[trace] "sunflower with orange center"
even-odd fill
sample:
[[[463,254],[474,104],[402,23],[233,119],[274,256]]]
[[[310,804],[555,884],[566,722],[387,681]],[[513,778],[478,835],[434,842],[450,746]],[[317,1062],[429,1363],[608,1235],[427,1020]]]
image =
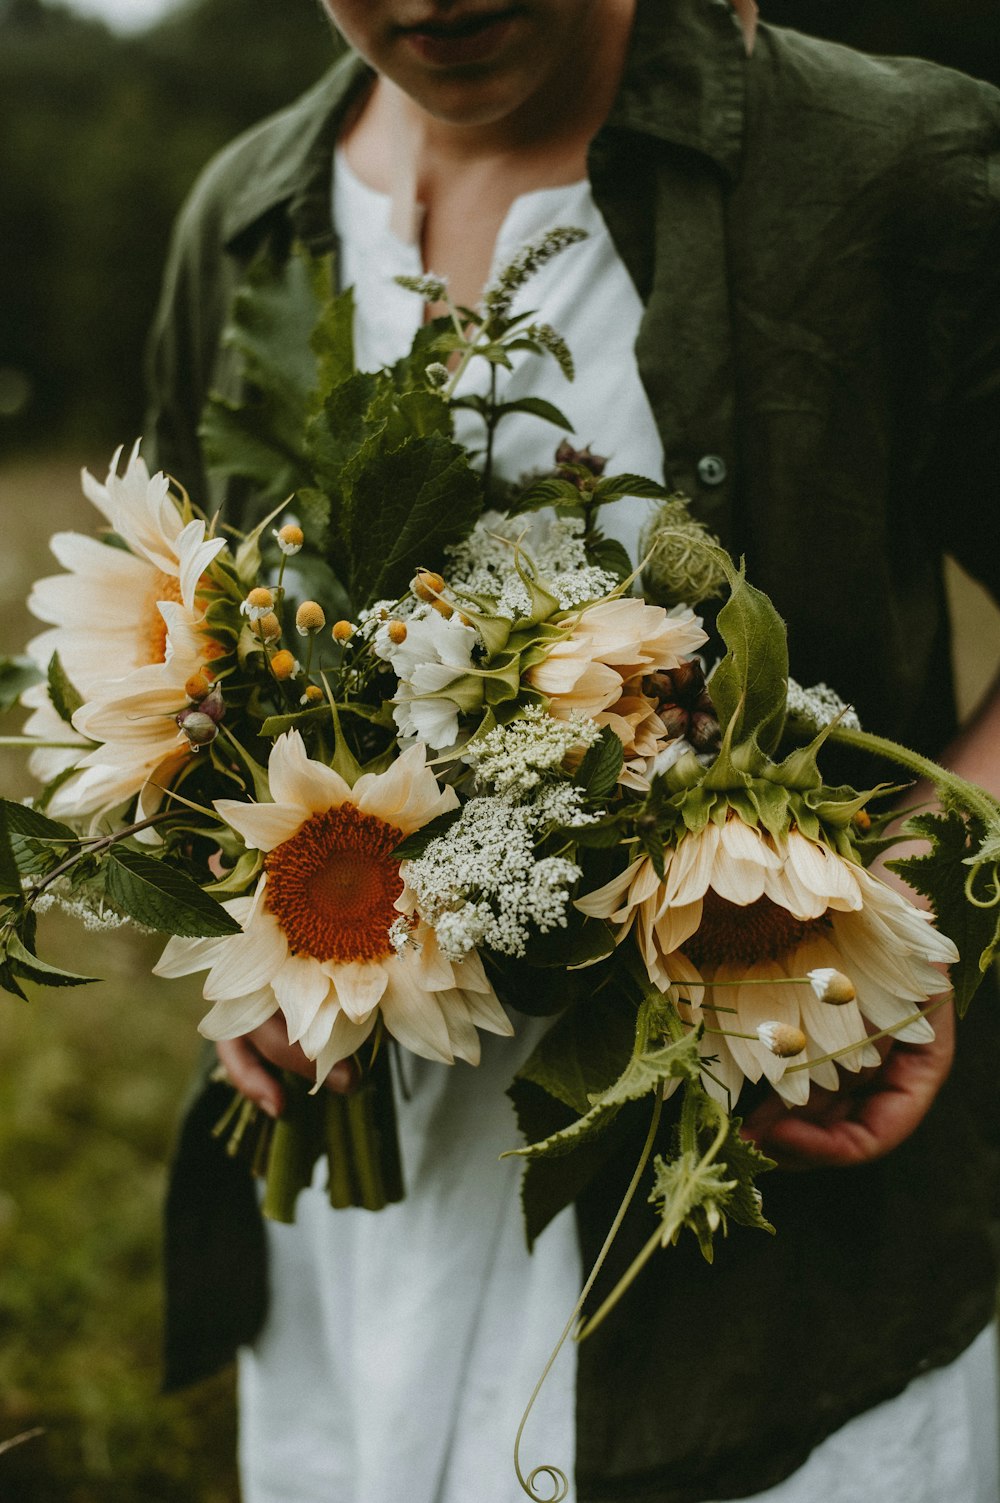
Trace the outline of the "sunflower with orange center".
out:
[[[199,1028],[210,1039],[239,1037],[281,1010],[290,1036],[316,1064],[318,1082],[362,1045],[381,1019],[389,1033],[415,1054],[452,1064],[457,1057],[476,1065],[481,1054],[477,1028],[508,1036],[513,1030],[474,952],[457,962],[442,956],[433,928],[405,917],[415,907],[405,882],[405,868],[393,854],[402,840],[459,803],[453,789],[438,786],[421,743],[406,749],[385,772],[364,774],[352,786],[332,768],[309,758],[299,733],[291,730],[274,742],[267,772],[273,803],[215,802],[217,811],[251,848],[263,851],[263,872],[253,895],[225,903],[243,932],[220,940],[171,939],[155,969],[158,975],[177,976],[208,970],[202,995],[214,1004]]]
[[[644,855],[603,887],[576,900],[582,913],[618,924],[618,943],[634,931],[650,981],[664,992],[673,987],[688,999],[682,1013],[693,1025],[704,1024],[705,1085],[734,1106],[745,1078],[756,1083],[763,1074],[790,1106],[807,1102],[811,1081],[834,1091],[839,1084],[836,1062],[852,1072],[880,1062],[868,1032],[887,1030],[906,1043],[926,1043],[935,1037],[930,1020],[918,1014],[924,1002],[945,990],[939,966],[957,961],[955,945],[933,927],[930,917],[856,863],[792,826],[781,840],[743,821],[731,807],[720,822],[709,821],[699,833],[686,833],[665,854],[663,879]],[[833,971],[847,975],[856,997],[833,1004],[806,977]],[[775,1023],[802,1032],[806,1047],[782,1058],[768,1043]]]

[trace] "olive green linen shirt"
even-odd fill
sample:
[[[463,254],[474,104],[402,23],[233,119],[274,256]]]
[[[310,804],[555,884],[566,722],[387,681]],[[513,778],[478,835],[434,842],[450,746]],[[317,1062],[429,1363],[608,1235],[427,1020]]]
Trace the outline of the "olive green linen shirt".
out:
[[[762,25],[750,58],[727,0],[641,0],[618,100],[589,152],[593,194],[646,308],[635,350],[664,445],[667,481],[683,490],[787,618],[795,678],[832,683],[857,706],[864,725],[936,753],[954,728],[941,555],[947,551],[1000,596],[1000,95],[955,73],[913,61],[875,59]],[[988,1229],[996,1182],[998,1048],[994,998],[980,995],[962,1029],[958,1064],[928,1119],[901,1149],[864,1169],[767,1176],[763,1188],[777,1238],[736,1229],[707,1268],[691,1242],[655,1259],[617,1312],[579,1352],[577,1478],[579,1503],[693,1503],[754,1493],[784,1478],[828,1432],[962,1350],[992,1315],[996,1273]],[[207,392],[239,396],[242,374],[222,335],[231,295],[250,259],[264,247],[282,254],[295,239],[335,253],[330,194],[333,147],[346,110],[371,75],[349,56],[301,101],[235,142],[204,174],[178,224],[151,347],[151,439],[156,459],[202,503],[245,509],[239,489],[204,473],[196,430]],[[264,1309],[263,1243],[252,1189],[207,1136],[218,1102],[203,1092],[185,1123],[168,1208],[168,1384],[210,1372],[256,1331]],[[577,1202],[585,1266],[595,1257],[623,1182],[620,1164]],[[635,1208],[613,1259],[620,1268],[649,1233],[649,1207]]]

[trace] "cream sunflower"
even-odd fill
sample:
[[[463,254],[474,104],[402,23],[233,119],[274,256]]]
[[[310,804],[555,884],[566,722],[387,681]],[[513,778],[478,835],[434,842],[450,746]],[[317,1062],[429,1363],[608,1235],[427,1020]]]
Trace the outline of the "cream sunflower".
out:
[[[268,768],[273,804],[218,801],[215,808],[250,847],[264,851],[264,871],[253,896],[230,901],[224,906],[241,923],[243,933],[219,940],[171,939],[155,970],[161,976],[181,976],[208,969],[203,996],[214,1005],[199,1027],[209,1039],[232,1038],[250,1030],[281,1010],[290,1036],[316,1064],[318,1081],[369,1037],[380,1015],[391,1035],[417,1055],[450,1063],[457,1057],[478,1064],[480,1049],[477,1027],[508,1036],[513,1031],[474,952],[457,962],[444,958],[432,927],[405,917],[415,907],[401,866],[392,853],[401,840],[458,803],[454,790],[438,786],[421,743],[406,749],[385,773],[362,775],[352,787],[330,767],[309,758],[299,734],[292,730],[274,742]]]
[[[935,1035],[929,1019],[912,1017],[926,1000],[944,990],[939,966],[958,959],[954,945],[933,927],[929,917],[869,872],[794,828],[780,841],[745,823],[731,809],[722,824],[710,823],[698,834],[686,835],[666,855],[662,882],[648,857],[638,859],[604,887],[576,901],[581,912],[619,924],[619,943],[633,928],[650,980],[663,991],[674,985],[689,999],[684,1015],[712,1030],[705,1035],[706,1085],[735,1104],[744,1078],[757,1082],[763,1073],[789,1105],[807,1101],[810,1081],[836,1090],[839,1078],[831,1054],[849,1071],[880,1062],[878,1052],[867,1039],[866,1022],[909,1043],[928,1043]],[[849,976],[856,998],[836,1005],[822,999],[823,986],[787,981],[833,971]],[[767,1043],[770,1022],[802,1030],[806,1046],[796,1056],[780,1057]]]
[[[35,582],[28,603],[34,615],[51,626],[28,644],[29,655],[44,671],[54,653],[85,704],[74,725],[83,738],[112,743],[83,758],[74,750],[41,748],[32,756],[32,771],[45,782],[78,763],[89,769],[81,779],[72,778],[58,790],[51,807],[53,813],[93,813],[128,800],[169,752],[181,750],[172,716],[188,702],[182,688],[187,676],[217,649],[201,629],[203,606],[200,589],[206,570],[225,545],[223,538],[207,538],[204,520],[185,521],[163,473],[151,477],[136,444],[120,476],[118,450],[104,485],[84,470],[82,489],[126,547],[113,547],[80,533],[57,533],[50,547],[67,572]],[[54,711],[44,684],[26,693],[23,700],[33,711],[24,729],[40,739],[65,741],[73,736]],[[158,718],[157,748],[133,767],[136,730],[143,741]],[[95,771],[99,762],[109,769],[103,778]]]

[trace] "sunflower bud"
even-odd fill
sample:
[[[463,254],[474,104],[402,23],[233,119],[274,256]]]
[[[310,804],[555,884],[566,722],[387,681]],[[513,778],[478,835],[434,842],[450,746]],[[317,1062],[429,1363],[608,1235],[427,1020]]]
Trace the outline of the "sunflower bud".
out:
[[[200,710],[192,709],[180,712],[175,718],[178,726],[186,736],[191,747],[196,749],[212,742],[218,733],[215,720]]]
[[[807,1041],[805,1034],[795,1026],[771,1020],[759,1025],[756,1030],[759,1040],[775,1055],[780,1058],[790,1058],[803,1052],[806,1047]]]
[[[811,987],[818,1000],[834,1006],[841,1006],[856,1000],[856,990],[850,978],[843,973],[832,968],[816,968],[807,973]]]
[[[281,625],[276,613],[268,612],[257,618],[256,625],[257,633],[261,639],[268,644],[278,640],[281,635]]]
[[[281,681],[289,679],[298,671],[299,665],[291,652],[286,649],[282,649],[273,655],[271,662],[271,668],[275,678]]]
[[[256,622],[269,613],[273,611],[274,603],[274,596],[270,589],[263,587],[256,587],[250,591],[240,607],[241,613],[247,616],[251,622]]]
[[[301,603],[296,613],[296,629],[301,636],[307,636],[322,629],[326,623],[326,618],[322,607],[316,601],[306,600]]]
[[[405,642],[407,635],[407,628],[405,622],[398,620],[391,620],[386,629],[390,642],[397,646]]]
[[[344,644],[352,638],[355,629],[352,623],[342,619],[335,623],[332,629],[332,638],[339,643]]]
[[[419,568],[411,582],[411,588],[417,597],[426,602],[435,602],[445,586],[445,582],[442,576],[435,572]]]
[[[304,542],[304,535],[302,529],[294,523],[288,523],[277,529],[273,530],[273,534],[282,552],[285,556],[295,555],[302,547]]]

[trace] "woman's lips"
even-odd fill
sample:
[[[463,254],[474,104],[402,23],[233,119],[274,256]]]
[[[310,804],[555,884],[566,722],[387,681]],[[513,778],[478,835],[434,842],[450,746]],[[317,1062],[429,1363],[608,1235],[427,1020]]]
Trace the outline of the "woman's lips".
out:
[[[447,22],[427,22],[404,28],[401,35],[422,60],[436,66],[453,66],[486,61],[504,42],[510,29],[516,24],[518,12],[514,9],[500,11],[454,19]]]

